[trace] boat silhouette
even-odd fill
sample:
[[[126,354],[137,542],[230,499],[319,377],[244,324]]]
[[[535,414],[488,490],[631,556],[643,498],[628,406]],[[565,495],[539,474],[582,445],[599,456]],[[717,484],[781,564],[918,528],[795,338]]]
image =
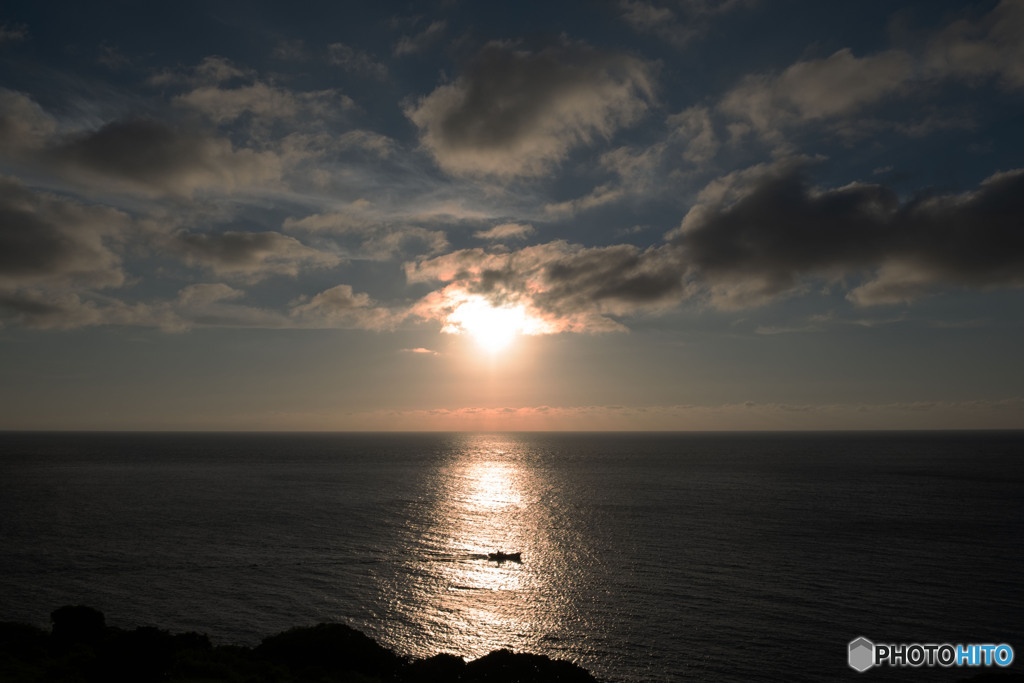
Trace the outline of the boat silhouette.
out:
[[[521,552],[509,553],[499,551],[492,553],[488,553],[488,560],[500,563],[508,561],[519,563],[521,563]]]

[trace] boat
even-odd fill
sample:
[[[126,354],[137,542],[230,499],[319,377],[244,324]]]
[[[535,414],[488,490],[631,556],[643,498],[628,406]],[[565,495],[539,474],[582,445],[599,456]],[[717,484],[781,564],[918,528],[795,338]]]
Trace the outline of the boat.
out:
[[[509,553],[500,551],[488,554],[488,560],[498,562],[498,563],[509,561],[519,563],[521,563],[521,552]]]

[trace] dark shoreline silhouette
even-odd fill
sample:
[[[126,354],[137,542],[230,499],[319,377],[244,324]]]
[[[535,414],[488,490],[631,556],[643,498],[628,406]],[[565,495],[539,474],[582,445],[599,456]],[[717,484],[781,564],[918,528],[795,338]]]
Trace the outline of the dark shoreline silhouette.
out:
[[[51,613],[51,631],[18,622],[0,622],[0,681],[10,683],[334,683],[520,683],[556,681],[560,683],[599,683],[597,678],[578,665],[540,655],[497,650],[470,662],[454,654],[440,654],[422,660],[399,656],[356,629],[340,623],[322,623],[315,626],[294,628],[265,638],[255,647],[212,644],[207,635],[193,632],[174,634],[151,626],[128,630],[106,625],[103,613],[88,606],[64,606]],[[988,671],[957,679],[958,683],[1021,683],[1024,679],[1022,673]]]
[[[323,623],[309,627],[300,627],[266,637],[256,647],[213,645],[206,635],[193,632],[174,634],[151,626],[129,630],[106,625],[103,613],[87,606],[64,606],[51,613],[52,630],[14,622],[0,622],[0,679],[6,683],[37,683],[57,681],[72,683],[202,683],[227,682],[279,683],[378,682],[413,683],[511,683],[530,681],[555,681],[571,683],[597,683],[597,679],[578,665],[538,655],[498,650],[468,663],[454,654],[441,654],[419,661],[399,656],[356,629],[340,623]]]

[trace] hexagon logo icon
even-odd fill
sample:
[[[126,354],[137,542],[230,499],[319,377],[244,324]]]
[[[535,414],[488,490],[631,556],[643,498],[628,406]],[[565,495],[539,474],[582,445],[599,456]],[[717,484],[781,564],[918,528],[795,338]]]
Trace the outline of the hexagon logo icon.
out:
[[[848,660],[849,666],[859,672],[863,672],[872,667],[874,663],[874,646],[873,642],[863,637],[859,637],[848,644]]]

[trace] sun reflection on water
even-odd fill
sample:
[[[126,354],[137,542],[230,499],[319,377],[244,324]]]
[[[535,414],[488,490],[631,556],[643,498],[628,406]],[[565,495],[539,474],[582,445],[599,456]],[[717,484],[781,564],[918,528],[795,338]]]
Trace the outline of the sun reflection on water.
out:
[[[393,606],[404,621],[414,623],[421,636],[419,642],[406,645],[421,657],[447,651],[473,658],[503,647],[536,652],[538,642],[561,629],[566,610],[555,585],[559,563],[551,537],[550,511],[545,506],[543,472],[514,437],[470,435],[454,457],[440,466],[427,509],[410,542],[424,548],[426,559],[411,558],[408,572],[413,579],[398,587],[399,603]],[[522,562],[489,560],[488,552],[522,552]]]

